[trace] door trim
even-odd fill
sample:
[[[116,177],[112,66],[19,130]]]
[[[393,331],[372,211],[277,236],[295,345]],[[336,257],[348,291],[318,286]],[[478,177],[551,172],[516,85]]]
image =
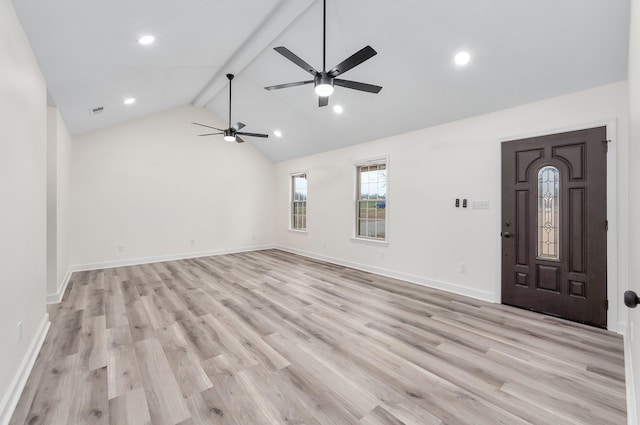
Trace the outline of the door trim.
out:
[[[501,151],[503,143],[521,139],[543,136],[597,127],[606,127],[607,139],[611,141],[608,146],[607,163],[607,183],[606,187],[608,228],[607,237],[607,297],[609,304],[607,314],[607,330],[619,333],[623,331],[623,323],[618,321],[618,306],[619,302],[618,289],[618,252],[617,248],[618,240],[617,168],[617,118],[612,118],[607,120],[594,121],[562,127],[551,128],[534,132],[515,134],[499,138],[496,147],[496,154],[499,159],[496,187],[497,198],[496,207],[495,238],[496,248],[498,253],[496,264],[496,280],[494,290],[496,303],[502,303],[502,251],[500,234],[502,227],[501,217],[502,205],[502,192]]]

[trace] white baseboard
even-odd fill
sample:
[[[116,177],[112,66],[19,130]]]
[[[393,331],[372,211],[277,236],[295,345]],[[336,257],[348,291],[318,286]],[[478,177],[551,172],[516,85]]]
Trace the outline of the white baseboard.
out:
[[[61,284],[58,288],[57,292],[53,294],[47,294],[47,298],[46,300],[47,304],[56,304],[61,302],[73,272],[71,268],[69,268]]]
[[[259,246],[254,246],[238,248],[217,250],[185,253],[161,256],[139,258],[108,261],[76,265],[71,266],[71,272],[98,270],[110,268],[145,264],[169,261],[195,258],[229,254],[262,250],[269,249],[273,249],[275,245],[261,245]]]
[[[287,252],[323,261],[364,271],[417,284],[431,288],[437,289],[493,303],[495,303],[496,295],[490,291],[484,291],[472,289],[447,282],[439,281],[385,269],[331,257],[278,245],[274,248]]]
[[[619,325],[620,330],[624,340],[625,377],[627,404],[627,425],[640,425],[637,415],[638,409],[638,401],[636,397],[633,367],[631,347],[631,331],[626,323],[621,322]]]
[[[11,419],[20,397],[28,379],[49,329],[50,325],[48,312],[46,313],[34,337],[31,342],[27,351],[9,387],[0,404],[0,425],[7,425]]]

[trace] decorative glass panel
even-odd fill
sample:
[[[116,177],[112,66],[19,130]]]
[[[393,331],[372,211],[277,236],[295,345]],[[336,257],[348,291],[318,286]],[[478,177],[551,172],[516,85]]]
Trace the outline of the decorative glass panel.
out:
[[[545,166],[539,170],[538,175],[538,257],[553,259],[559,259],[560,237],[559,221],[560,217],[559,190],[559,170],[552,166]]]

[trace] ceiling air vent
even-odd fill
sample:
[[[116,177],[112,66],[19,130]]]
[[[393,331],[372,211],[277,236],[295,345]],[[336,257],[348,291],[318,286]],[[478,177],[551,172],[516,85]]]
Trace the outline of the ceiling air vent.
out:
[[[96,115],[100,114],[104,112],[104,107],[102,106],[98,107],[96,107],[91,109],[90,112],[91,115]]]

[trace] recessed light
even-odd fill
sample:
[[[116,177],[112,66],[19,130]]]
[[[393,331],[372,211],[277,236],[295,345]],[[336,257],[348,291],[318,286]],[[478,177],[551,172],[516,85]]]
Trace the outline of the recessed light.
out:
[[[342,106],[340,105],[334,105],[333,110],[335,113],[339,114],[343,113],[344,110]]]
[[[282,132],[279,130],[275,130],[274,133],[275,136],[278,137],[282,137]]]
[[[137,40],[139,44],[143,45],[147,45],[151,44],[155,41],[155,37],[151,35],[146,35],[141,37]]]
[[[126,105],[130,105],[135,103],[136,101],[136,99],[134,98],[128,98],[126,99],[125,99],[123,103]]]
[[[468,52],[464,51],[460,51],[462,52],[459,52],[455,55],[454,60],[456,64],[462,66],[468,64],[470,60],[470,56]]]

